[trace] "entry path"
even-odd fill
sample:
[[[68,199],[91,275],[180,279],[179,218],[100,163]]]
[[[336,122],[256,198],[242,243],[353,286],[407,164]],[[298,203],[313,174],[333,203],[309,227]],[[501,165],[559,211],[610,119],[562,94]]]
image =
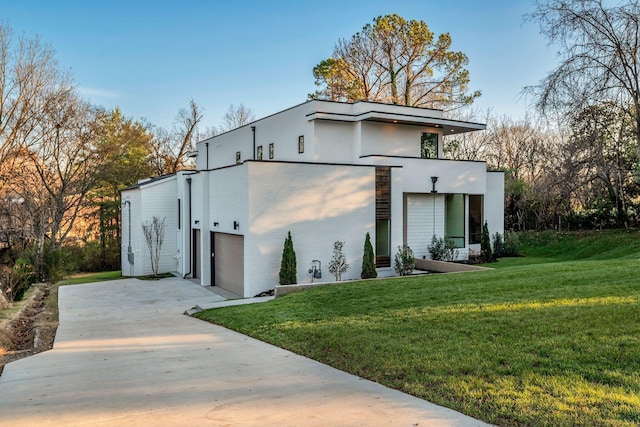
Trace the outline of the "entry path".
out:
[[[0,378],[0,426],[188,426],[372,426],[381,425],[414,426],[482,426],[486,424],[452,411],[335,369],[306,358],[183,314],[187,310],[197,305],[210,306],[223,298],[191,282],[177,279],[154,281],[126,280],[61,287],[59,291],[60,323],[53,350],[8,364]]]

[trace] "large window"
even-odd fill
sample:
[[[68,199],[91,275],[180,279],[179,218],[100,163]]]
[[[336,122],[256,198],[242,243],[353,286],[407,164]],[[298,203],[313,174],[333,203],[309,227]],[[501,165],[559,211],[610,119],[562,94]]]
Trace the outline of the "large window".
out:
[[[477,244],[481,243],[481,238],[483,223],[483,195],[469,195],[469,244]]]
[[[463,248],[465,245],[465,226],[464,215],[465,211],[464,194],[447,194],[445,197],[445,238],[451,240],[456,248]]]
[[[434,159],[438,158],[438,134],[432,133],[422,133],[421,140],[421,158],[430,159]]]

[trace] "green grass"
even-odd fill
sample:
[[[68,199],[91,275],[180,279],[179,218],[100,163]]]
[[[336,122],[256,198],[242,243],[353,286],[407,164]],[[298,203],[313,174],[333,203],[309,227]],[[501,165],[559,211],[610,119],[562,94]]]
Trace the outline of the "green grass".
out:
[[[640,233],[636,231],[608,231],[579,234],[540,233],[522,236],[526,257],[500,260],[496,270],[461,274],[422,276],[348,283],[292,294],[264,304],[232,307],[201,312],[198,316],[358,375],[498,425],[544,426],[583,425],[629,426],[640,424]]]
[[[71,285],[87,283],[114,280],[123,279],[122,275],[120,270],[116,271],[111,271],[95,273],[86,273],[73,275],[59,282],[59,285]]]

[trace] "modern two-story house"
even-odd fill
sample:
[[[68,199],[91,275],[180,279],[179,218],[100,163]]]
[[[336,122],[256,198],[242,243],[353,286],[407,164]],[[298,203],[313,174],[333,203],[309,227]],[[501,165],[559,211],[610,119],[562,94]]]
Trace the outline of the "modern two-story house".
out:
[[[491,234],[503,232],[504,174],[487,170],[486,162],[443,159],[443,136],[483,130],[486,125],[446,119],[442,111],[367,102],[346,103],[312,100],[197,143],[196,170],[143,181],[122,191],[122,275],[137,276],[151,273],[150,260],[141,225],[155,217],[165,218],[166,229],[159,270],[199,280],[203,286],[216,285],[240,296],[249,297],[277,286],[284,239],[290,230],[297,258],[297,281],[301,283],[336,280],[327,270],[335,240],[343,241],[349,267],[342,280],[359,279],[365,236],[369,232],[375,251],[378,276],[394,275],[393,258],[399,245],[408,244],[418,258],[429,258],[428,247],[433,235],[451,239],[458,248],[459,259],[466,259],[470,250],[479,250],[482,224],[486,221]],[[314,268],[322,273],[322,278],[313,278],[309,271]]]

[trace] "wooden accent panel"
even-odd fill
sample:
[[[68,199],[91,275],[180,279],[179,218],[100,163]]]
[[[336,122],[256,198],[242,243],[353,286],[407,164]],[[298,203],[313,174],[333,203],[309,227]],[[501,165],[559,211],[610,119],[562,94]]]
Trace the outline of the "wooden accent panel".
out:
[[[390,219],[391,215],[391,167],[376,167],[376,176],[375,180],[376,196],[376,220]]]
[[[376,256],[375,260],[376,266],[376,268],[389,267],[391,266],[390,256]]]

